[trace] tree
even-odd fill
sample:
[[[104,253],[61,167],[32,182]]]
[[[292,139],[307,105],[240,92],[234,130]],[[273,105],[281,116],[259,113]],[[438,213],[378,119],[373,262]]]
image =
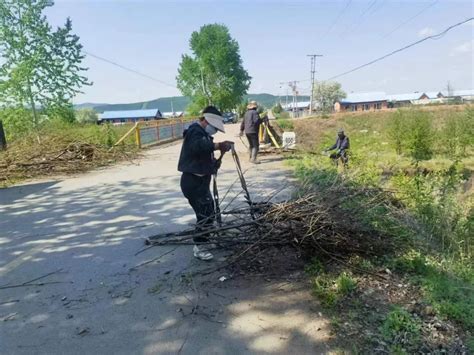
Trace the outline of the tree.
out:
[[[64,26],[53,30],[43,14],[44,9],[54,4],[51,0],[0,0],[0,55],[4,62],[0,67],[0,98],[10,106],[19,107],[27,106],[31,109],[34,127],[38,125],[40,118],[38,108],[44,109],[48,113],[58,113],[69,109],[71,100],[80,90],[83,85],[90,85],[86,77],[80,74],[87,68],[80,67],[84,57],[78,35],[72,34],[72,21],[68,18]]]
[[[324,112],[328,112],[332,111],[334,106],[335,102],[341,99],[346,97],[346,93],[341,89],[341,84],[336,82],[323,82],[316,82],[314,89],[314,98],[317,103],[319,103],[320,109]]]
[[[242,60],[239,53],[239,44],[231,37],[227,27],[219,24],[210,24],[201,27],[199,31],[193,32],[190,39],[190,47],[192,55],[183,55],[178,71],[177,84],[182,93],[192,99],[189,111],[201,110],[206,105],[212,104],[216,106],[222,111],[232,110],[241,102],[249,87],[251,78],[243,67]]]
[[[86,109],[81,109],[76,111],[76,118],[77,122],[82,124],[91,123],[95,124],[98,120],[98,116],[96,112],[91,108],[84,108]]]

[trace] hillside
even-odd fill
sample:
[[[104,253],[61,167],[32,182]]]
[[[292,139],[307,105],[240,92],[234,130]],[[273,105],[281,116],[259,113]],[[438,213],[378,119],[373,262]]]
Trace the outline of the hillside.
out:
[[[168,112],[172,110],[172,104],[175,111],[184,111],[190,102],[189,98],[181,96],[176,96],[174,97],[164,97],[149,101],[119,104],[101,104],[87,103],[75,105],[75,108],[93,108],[98,112],[122,110],[148,109],[152,109],[156,108],[163,112]],[[245,96],[245,100],[255,100],[260,104],[268,108],[273,106],[277,102],[279,101],[279,97],[271,94],[261,93],[263,94],[250,94]],[[300,96],[298,101],[304,101],[309,100],[309,96]]]

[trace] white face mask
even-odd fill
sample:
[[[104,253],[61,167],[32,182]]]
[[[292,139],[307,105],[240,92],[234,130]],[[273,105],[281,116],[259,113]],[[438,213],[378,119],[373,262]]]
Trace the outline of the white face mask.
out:
[[[217,129],[211,125],[209,123],[205,128],[206,133],[211,136],[212,136],[217,133]]]

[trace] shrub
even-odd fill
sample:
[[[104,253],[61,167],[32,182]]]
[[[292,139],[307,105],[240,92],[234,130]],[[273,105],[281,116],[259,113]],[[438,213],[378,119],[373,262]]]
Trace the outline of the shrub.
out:
[[[441,134],[443,147],[447,156],[454,159],[458,159],[465,156],[467,148],[473,145],[474,129],[474,108],[466,108],[465,113],[456,113],[449,115]]]
[[[407,130],[405,117],[401,110],[397,110],[392,116],[388,126],[388,136],[392,142],[398,155],[401,155],[403,151],[404,146],[406,143],[406,137],[407,135],[406,130]]]
[[[277,123],[281,129],[285,131],[288,130],[293,130],[294,128],[293,122],[287,119],[283,119],[279,118],[278,120],[277,118]]]
[[[407,125],[407,148],[411,157],[416,161],[431,159],[433,153],[432,149],[434,140],[434,131],[431,122],[432,116],[427,112],[409,110],[411,111],[407,111],[408,120]]]
[[[92,124],[96,124],[98,120],[98,116],[96,112],[91,108],[87,108],[85,109],[81,109],[76,111],[76,118],[77,122],[81,124],[85,124],[89,123]]]

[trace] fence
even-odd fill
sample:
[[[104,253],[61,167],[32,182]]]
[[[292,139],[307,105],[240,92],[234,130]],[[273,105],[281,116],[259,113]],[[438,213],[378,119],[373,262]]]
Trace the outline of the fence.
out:
[[[122,143],[123,141],[133,133],[135,133],[135,141],[138,147],[141,148],[171,141],[182,138],[183,132],[195,121],[180,121],[161,123],[159,121],[155,123],[136,123],[124,136],[119,139],[115,145]]]
[[[180,121],[172,123],[160,125],[148,126],[137,126],[136,137],[137,144],[140,148],[178,139],[181,139],[184,131],[186,129],[194,122],[192,121],[188,121],[186,122]]]

